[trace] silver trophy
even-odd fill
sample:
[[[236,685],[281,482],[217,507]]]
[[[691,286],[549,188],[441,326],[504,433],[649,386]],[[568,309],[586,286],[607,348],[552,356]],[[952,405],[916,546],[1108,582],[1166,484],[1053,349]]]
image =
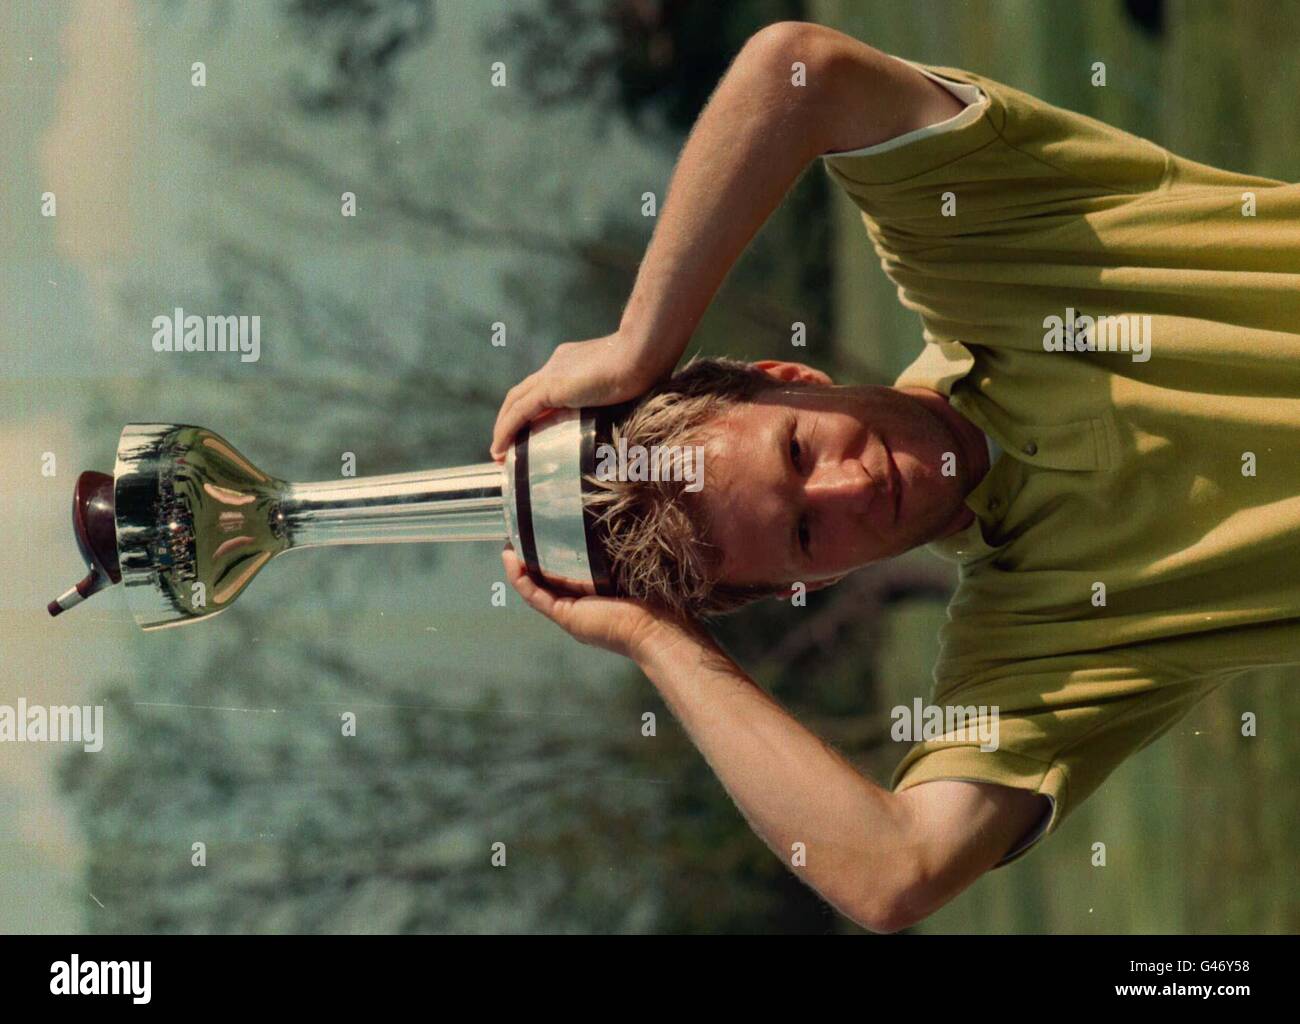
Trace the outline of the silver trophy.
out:
[[[347,544],[508,540],[534,579],[556,589],[578,593],[613,593],[596,516],[583,501],[594,472],[598,444],[609,438],[610,410],[559,411],[520,432],[502,465],[490,462],[462,467],[292,484],[262,472],[220,436],[205,428],[174,424],[130,424],[120,435],[113,477],[91,471],[80,475],[73,496],[73,526],[89,574],[47,607],[55,616],[104,588],[121,581],[135,620],[145,631],[185,624],[225,611],[273,557],[294,549]]]

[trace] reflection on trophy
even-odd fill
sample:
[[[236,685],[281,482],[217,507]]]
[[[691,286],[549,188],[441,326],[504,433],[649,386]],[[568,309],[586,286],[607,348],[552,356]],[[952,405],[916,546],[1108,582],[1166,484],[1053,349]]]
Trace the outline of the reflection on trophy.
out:
[[[462,541],[509,541],[535,579],[553,588],[582,593],[612,593],[596,517],[582,501],[595,465],[597,445],[608,437],[610,417],[606,410],[560,411],[522,431],[503,463],[306,483],[290,483],[263,473],[220,436],[202,427],[171,424],[130,424],[121,433],[113,477],[92,471],[80,474],[73,496],[73,525],[89,574],[47,607],[55,616],[108,586],[122,582],[136,622],[146,630],[188,623],[224,611],[273,557],[293,549],[342,544]]]

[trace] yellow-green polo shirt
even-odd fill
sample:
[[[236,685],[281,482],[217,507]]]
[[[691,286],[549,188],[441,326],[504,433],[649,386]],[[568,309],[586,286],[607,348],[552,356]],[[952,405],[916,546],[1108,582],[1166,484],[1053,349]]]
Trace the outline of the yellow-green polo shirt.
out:
[[[937,389],[1006,451],[966,501],[978,518],[971,528],[933,547],[960,564],[960,580],[940,637],[933,704],[998,707],[999,746],[985,753],[976,738],[947,736],[912,746],[894,777],[896,790],[943,777],[984,781],[1033,790],[1053,799],[1049,833],[1129,755],[1156,739],[1232,671],[1300,660],[1300,186],[1197,165],[1150,142],[964,70],[931,66],[932,73],[980,88],[988,99],[979,117],[879,153],[826,155],[824,166],[860,207],[869,236],[904,305],[920,314],[926,347],[898,383]],[[1065,320],[1090,317],[1136,317],[1127,353],[1117,319],[1091,336],[1108,350],[1066,350],[1049,317]],[[1148,359],[1131,348],[1149,329]]]

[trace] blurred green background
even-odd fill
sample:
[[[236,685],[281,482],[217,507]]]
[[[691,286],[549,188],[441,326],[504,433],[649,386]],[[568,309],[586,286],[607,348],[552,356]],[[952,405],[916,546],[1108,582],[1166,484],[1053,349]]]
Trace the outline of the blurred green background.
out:
[[[517,602],[490,603],[501,569],[493,546],[363,548],[303,553],[276,563],[220,621],[142,636],[114,592],[52,623],[42,606],[80,575],[66,510],[77,471],[108,468],[124,422],[173,419],[214,428],[265,469],[294,480],[335,476],[346,451],[364,475],[481,460],[500,395],[558,343],[612,330],[651,231],[641,194],[661,195],[686,131],[745,37],[775,19],[815,19],[912,60],[968,68],[1156,140],[1196,160],[1293,180],[1298,4],[1065,0],[753,0],[749,2],[422,0],[73,0],[6,5],[2,104],[12,143],[4,155],[0,415],[4,527],[0,702],[104,703],[108,733],[102,754],[14,745],[0,747],[0,927],[10,931],[858,932],[792,877],[754,837],[646,681],[622,661],[571,644]],[[1031,856],[986,877],[917,932],[1287,932],[1300,930],[1299,694],[1291,669],[1232,682],[1127,765]],[[888,739],[888,708],[928,692],[935,637],[952,580],[943,564],[917,552],[816,596],[805,609],[762,606],[727,620],[720,635],[760,683],[876,779],[885,779],[904,751]],[[848,380],[887,381],[920,346],[920,323],[897,304],[852,206],[814,165],[740,262],[698,332],[693,349],[758,358],[788,354],[791,321],[809,324],[807,359]],[[248,365],[216,355],[161,357],[149,348],[151,317],[174,308],[262,315],[262,360]],[[339,217],[342,192],[357,193],[358,217]],[[1259,737],[1240,737],[1243,712],[1259,715]],[[38,215],[46,189],[59,196],[56,219]],[[1096,60],[1107,63],[1107,87],[1088,84]],[[357,736],[340,736],[344,711],[358,715]],[[1107,867],[1091,867],[1093,843],[1107,844]],[[43,452],[58,455],[56,476],[40,475]],[[193,843],[206,843],[207,867],[191,866]],[[192,62],[205,62],[207,85],[191,85]],[[506,66],[505,88],[488,82],[494,61]],[[503,869],[488,861],[496,841],[509,851]],[[492,324],[506,324],[507,345],[491,346]]]

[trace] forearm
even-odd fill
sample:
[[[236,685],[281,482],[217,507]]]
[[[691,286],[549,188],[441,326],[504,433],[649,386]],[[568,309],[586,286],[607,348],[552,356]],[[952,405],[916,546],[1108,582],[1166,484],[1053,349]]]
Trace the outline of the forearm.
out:
[[[910,845],[907,808],[891,793],[872,783],[786,712],[707,639],[688,638],[665,644],[638,661],[750,824],[777,856],[841,912],[877,931],[907,894],[916,862]],[[804,864],[795,863],[796,844],[803,844]]]
[[[811,43],[801,51],[786,34],[767,32],[752,39],[740,53],[697,120],[679,158],[651,240],[624,312],[619,333],[637,345],[637,357],[664,373],[677,362],[717,290],[744,249],[821,148],[817,119],[809,115],[817,103],[820,75]],[[812,62],[806,86],[791,84],[791,65],[796,58]]]

